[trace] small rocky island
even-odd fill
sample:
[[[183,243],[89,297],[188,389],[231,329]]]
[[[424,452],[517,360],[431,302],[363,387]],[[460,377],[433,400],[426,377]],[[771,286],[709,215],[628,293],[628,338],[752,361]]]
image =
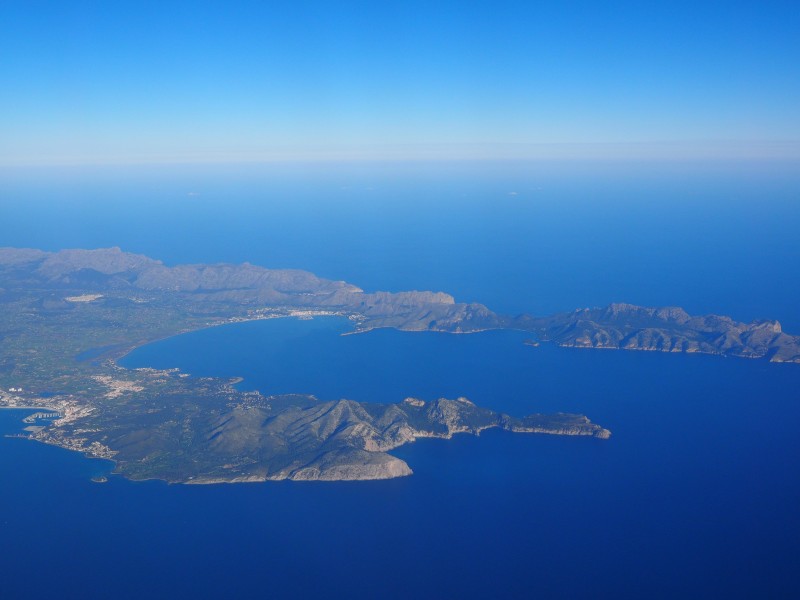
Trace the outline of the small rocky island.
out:
[[[345,400],[325,401],[306,395],[273,396],[237,390],[233,381],[188,376],[175,370],[123,369],[116,361],[137,346],[176,334],[227,323],[283,317],[343,316],[352,320],[354,333],[386,326],[402,330],[465,333],[506,328],[526,330],[537,337],[528,344],[550,341],[566,346],[711,353],[800,363],[800,338],[783,333],[776,322],[738,323],[726,317],[691,317],[679,309],[656,309],[617,304],[604,309],[586,309],[544,318],[498,315],[479,303],[458,303],[446,292],[365,292],[351,284],[323,279],[305,271],[267,269],[248,264],[183,265],[169,266],[148,257],[123,252],[119,248],[50,252],[28,249],[2,248],[0,260],[0,406],[35,407],[56,413],[59,418],[28,430],[29,438],[115,461],[117,472],[132,479],[157,478],[172,482],[201,483],[277,480],[347,480],[380,479],[410,475],[411,467],[389,453],[392,449],[424,437],[448,438],[458,433],[478,434],[489,427],[518,432],[609,438],[610,432],[581,415],[559,413],[518,418],[481,408],[464,398],[427,401],[413,398],[392,405]]]

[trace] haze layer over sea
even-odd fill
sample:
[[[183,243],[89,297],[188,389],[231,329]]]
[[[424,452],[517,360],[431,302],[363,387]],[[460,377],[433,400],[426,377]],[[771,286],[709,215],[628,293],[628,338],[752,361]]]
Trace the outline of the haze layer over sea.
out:
[[[243,386],[268,393],[295,392],[381,402],[463,395],[480,404],[517,415],[558,410],[581,412],[614,432],[608,441],[491,432],[447,440],[424,440],[394,451],[416,471],[412,477],[384,482],[176,486],[156,482],[132,483],[112,476],[104,486],[89,482],[91,476],[108,472],[111,464],[17,439],[0,438],[0,536],[8,545],[0,580],[2,597],[92,596],[364,597],[791,597],[800,582],[800,477],[797,470],[800,368],[744,359],[524,346],[518,332],[488,332],[466,336],[381,330],[343,338],[344,320],[250,322],[191,333],[140,348],[124,360],[124,366],[179,367],[193,375],[244,376]],[[118,246],[172,263],[249,261],[263,266],[302,268],[370,290],[435,289],[501,312],[542,314],[617,301],[649,305],[681,305],[690,312],[727,314],[737,319],[776,318],[792,333],[800,333],[800,177],[792,164],[552,164],[326,165],[206,168],[185,167],[2,173],[2,223],[0,245],[46,248]],[[0,410],[2,431],[19,430],[22,413]]]

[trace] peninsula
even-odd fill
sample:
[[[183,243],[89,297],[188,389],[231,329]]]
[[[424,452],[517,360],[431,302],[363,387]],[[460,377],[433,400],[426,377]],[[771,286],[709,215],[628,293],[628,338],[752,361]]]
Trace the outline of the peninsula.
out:
[[[59,414],[57,419],[28,429],[28,438],[116,461],[116,472],[133,479],[157,478],[172,482],[199,483],[278,480],[342,480],[379,479],[410,475],[411,467],[388,452],[422,437],[448,438],[457,433],[477,434],[485,429],[609,438],[610,432],[581,415],[559,413],[518,418],[481,408],[465,398],[424,400],[411,398],[396,404],[376,404],[343,399],[324,401],[305,395],[274,395],[236,390],[233,380],[186,376],[176,370],[124,369],[115,362],[135,347],[162,338],[202,328],[246,320],[334,315],[350,318],[355,333],[385,326],[410,331],[465,333],[504,328],[524,329],[541,340],[571,346],[713,353],[800,363],[800,340],[782,332],[776,321],[742,324],[723,317],[690,317],[679,309],[648,309],[625,304],[546,317],[498,315],[481,304],[457,302],[447,293],[422,291],[368,293],[349,283],[323,279],[305,271],[267,269],[248,264],[227,264],[167,266],[160,261],[115,249],[46,251],[3,247],[0,256],[0,406],[35,406]]]
[[[604,348],[669,352],[704,353],[746,358],[766,359],[772,362],[787,362],[800,363],[800,336],[786,334],[777,320],[760,320],[749,323],[737,322],[729,317],[716,315],[692,316],[679,307],[651,308],[619,303],[603,308],[583,309],[542,318],[523,317],[521,325],[535,333],[544,341],[552,341],[562,346],[586,348]]]

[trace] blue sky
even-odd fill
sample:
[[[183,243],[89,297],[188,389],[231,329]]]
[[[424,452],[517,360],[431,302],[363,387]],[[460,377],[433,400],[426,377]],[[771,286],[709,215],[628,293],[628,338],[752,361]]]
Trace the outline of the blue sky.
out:
[[[45,2],[4,0],[0,10],[0,165],[64,163],[189,162],[324,158],[505,158],[628,155],[687,157],[800,155],[800,13],[795,2],[500,2]]]

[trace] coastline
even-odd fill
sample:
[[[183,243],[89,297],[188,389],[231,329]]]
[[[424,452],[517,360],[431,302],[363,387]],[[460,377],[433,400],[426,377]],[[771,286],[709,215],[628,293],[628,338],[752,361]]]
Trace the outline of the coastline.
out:
[[[207,323],[198,327],[189,328],[169,334],[134,343],[123,350],[120,354],[106,358],[105,360],[110,361],[116,366],[122,369],[128,369],[117,362],[123,359],[137,349],[147,345],[182,335],[222,326],[249,322],[288,318],[295,318],[299,320],[308,320],[308,317],[304,318],[304,315],[294,314],[270,314],[268,315],[259,315],[245,318],[241,317],[237,317],[227,318],[219,322]],[[335,311],[331,311],[323,314],[316,314],[310,317],[312,319],[315,317],[340,317],[349,318],[352,313],[344,314]],[[347,332],[341,335],[348,335],[354,332]],[[278,307],[278,310],[282,310],[286,307]]]

